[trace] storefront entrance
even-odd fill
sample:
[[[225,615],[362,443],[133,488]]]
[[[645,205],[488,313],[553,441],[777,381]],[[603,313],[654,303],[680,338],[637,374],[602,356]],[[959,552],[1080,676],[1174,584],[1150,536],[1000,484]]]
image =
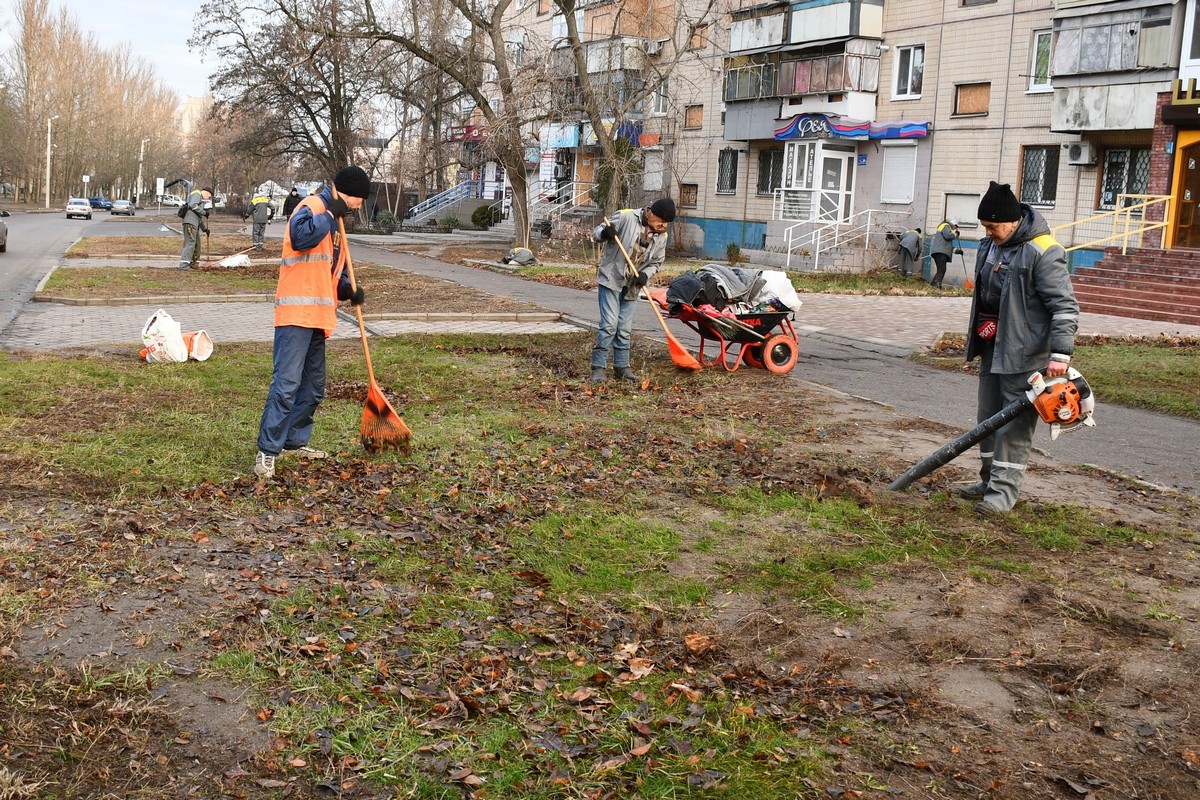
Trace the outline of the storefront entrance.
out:
[[[1175,196],[1176,213],[1173,234],[1174,247],[1185,248],[1200,248],[1200,169],[1200,140],[1180,148]]]

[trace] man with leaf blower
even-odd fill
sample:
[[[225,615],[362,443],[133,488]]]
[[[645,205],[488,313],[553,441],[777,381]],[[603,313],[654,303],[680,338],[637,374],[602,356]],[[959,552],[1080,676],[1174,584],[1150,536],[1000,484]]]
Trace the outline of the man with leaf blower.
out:
[[[324,398],[326,375],[325,339],[336,329],[336,302],[348,299],[355,307],[363,302],[363,288],[352,291],[349,276],[343,270],[339,250],[344,244],[336,235],[340,217],[361,207],[370,190],[370,178],[361,167],[349,166],[337,172],[332,188],[328,186],[298,203],[286,226],[275,304],[275,326],[272,379],[260,424],[254,473],[264,480],[274,477],[276,457],[290,451],[309,459],[326,458],[326,452],[309,447],[315,410]]]
[[[181,208],[184,236],[184,242],[179,261],[178,268],[182,270],[197,267],[200,255],[199,234],[208,232],[208,221],[212,191],[209,187],[202,189],[193,189],[188,195],[185,205]]]
[[[597,277],[599,297],[599,325],[591,357],[591,382],[598,383],[605,381],[610,348],[616,378],[636,382],[640,380],[630,369],[630,352],[636,304],[640,291],[660,268],[665,258],[669,224],[675,219],[676,209],[672,198],[660,198],[644,209],[623,209],[612,216],[594,230],[594,240],[605,244],[598,266]],[[627,267],[626,254],[636,268],[636,275]]]
[[[1071,283],[1063,247],[1054,239],[1045,220],[1036,210],[1018,201],[1007,184],[991,183],[978,208],[978,218],[987,235],[980,243],[966,349],[966,361],[981,357],[977,403],[977,418],[981,423],[1027,393],[1029,375],[1039,370],[1046,379],[1067,375],[1078,325],[1079,307]],[[959,496],[978,500],[974,511],[990,517],[1013,509],[1023,480],[1038,414],[1026,412],[980,442],[981,481],[959,490]]]

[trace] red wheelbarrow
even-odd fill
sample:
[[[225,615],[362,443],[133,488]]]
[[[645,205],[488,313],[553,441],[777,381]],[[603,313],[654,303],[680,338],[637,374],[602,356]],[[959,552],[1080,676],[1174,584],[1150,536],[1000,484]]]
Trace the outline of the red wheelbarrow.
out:
[[[709,315],[688,304],[679,304],[673,313],[667,306],[665,290],[657,290],[651,293],[655,302],[668,311],[668,316],[681,321],[698,334],[701,340],[698,361],[705,367],[721,366],[728,371],[735,371],[744,364],[780,375],[790,372],[797,362],[799,350],[798,340],[791,320],[794,315],[791,311],[752,312],[731,317]],[[718,350],[717,354],[706,357],[705,350],[710,343],[715,343]]]

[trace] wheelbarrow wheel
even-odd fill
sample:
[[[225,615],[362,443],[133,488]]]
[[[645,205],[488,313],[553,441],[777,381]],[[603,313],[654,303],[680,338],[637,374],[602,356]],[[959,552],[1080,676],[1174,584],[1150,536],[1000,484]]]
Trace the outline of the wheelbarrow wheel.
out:
[[[794,366],[798,358],[798,347],[796,342],[785,334],[777,334],[770,337],[763,345],[763,366],[770,372],[781,375],[790,371]]]
[[[753,368],[764,368],[762,356],[763,344],[758,343],[742,345],[743,362]]]

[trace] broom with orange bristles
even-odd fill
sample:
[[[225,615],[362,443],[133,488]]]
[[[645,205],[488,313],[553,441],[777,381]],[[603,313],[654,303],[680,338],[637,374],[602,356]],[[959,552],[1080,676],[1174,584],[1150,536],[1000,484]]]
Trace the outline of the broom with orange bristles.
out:
[[[369,379],[369,386],[360,429],[360,440],[365,450],[372,453],[385,449],[396,449],[406,454],[410,452],[412,435],[411,430],[392,407],[375,380],[361,307],[355,304],[354,308],[360,332]],[[338,223],[341,257],[344,261],[352,292],[358,291],[343,220],[339,216]],[[337,198],[337,190],[331,187],[333,196]]]

